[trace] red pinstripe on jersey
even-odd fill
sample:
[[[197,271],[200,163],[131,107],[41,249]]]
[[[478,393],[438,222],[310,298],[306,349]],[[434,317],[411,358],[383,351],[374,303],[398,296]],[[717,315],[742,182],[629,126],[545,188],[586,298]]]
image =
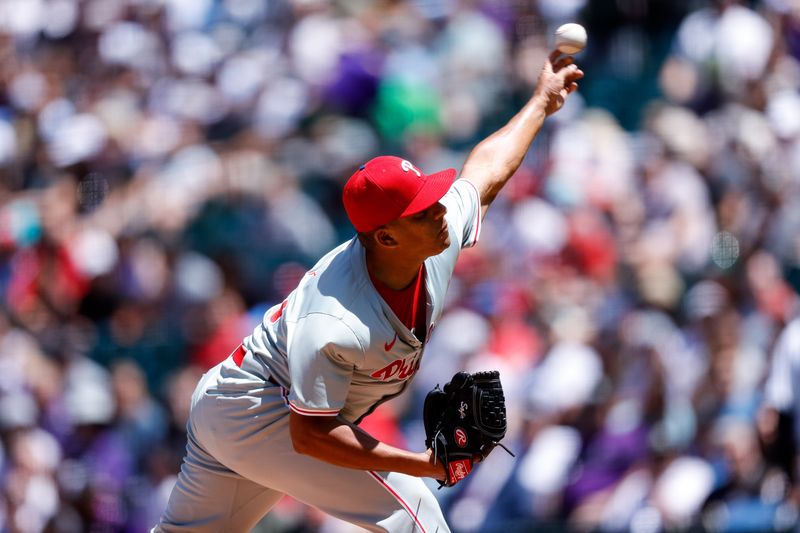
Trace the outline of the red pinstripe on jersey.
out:
[[[481,201],[479,192],[476,186],[466,179],[462,181],[464,181],[470,185],[474,191],[477,197],[477,218],[475,226],[474,238],[470,246],[474,246],[477,242],[480,232],[482,219],[481,218]]]
[[[403,507],[409,514],[415,523],[423,533],[427,533],[418,517],[413,511],[411,507],[380,475],[373,471],[368,471],[368,473],[390,493]]]
[[[288,404],[291,410],[292,410],[299,414],[309,416],[334,416],[338,414],[340,410],[311,410],[299,407],[295,405],[289,400]]]

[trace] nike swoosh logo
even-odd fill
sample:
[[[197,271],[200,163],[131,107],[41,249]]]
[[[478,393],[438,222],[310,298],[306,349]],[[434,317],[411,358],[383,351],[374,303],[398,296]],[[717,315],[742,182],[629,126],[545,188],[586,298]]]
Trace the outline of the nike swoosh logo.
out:
[[[393,347],[397,339],[397,335],[396,333],[393,339],[390,343],[385,343],[384,346],[385,351],[390,351]]]

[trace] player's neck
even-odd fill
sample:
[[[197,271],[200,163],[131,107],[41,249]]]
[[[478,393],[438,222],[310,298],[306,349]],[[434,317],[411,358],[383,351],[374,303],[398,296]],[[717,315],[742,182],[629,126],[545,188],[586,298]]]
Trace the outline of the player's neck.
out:
[[[367,268],[372,275],[387,287],[394,290],[401,290],[406,288],[415,280],[417,275],[424,260],[402,260],[395,257],[366,250],[366,262]]]

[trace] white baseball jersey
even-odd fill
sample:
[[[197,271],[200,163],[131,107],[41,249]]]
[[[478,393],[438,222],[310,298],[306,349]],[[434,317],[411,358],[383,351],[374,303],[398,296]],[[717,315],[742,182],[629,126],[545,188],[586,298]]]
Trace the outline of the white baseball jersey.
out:
[[[265,315],[263,321],[243,343],[246,353],[241,368],[266,380],[270,378],[287,390],[286,399],[290,408],[299,414],[315,416],[331,416],[340,414],[348,421],[357,423],[381,403],[403,392],[418,368],[423,354],[423,344],[397,317],[372,284],[365,264],[365,250],[356,237],[328,253],[305,275],[295,290],[281,303],[270,309]],[[427,303],[426,318],[427,338],[442,313],[445,296],[460,250],[475,245],[479,237],[481,226],[480,200],[476,187],[467,181],[458,179],[440,201],[447,209],[446,218],[452,243],[444,252],[425,260]]]
[[[795,420],[795,439],[800,441],[800,318],[796,318],[789,323],[780,334],[773,351],[770,371],[765,386],[765,403],[779,411],[792,412]]]

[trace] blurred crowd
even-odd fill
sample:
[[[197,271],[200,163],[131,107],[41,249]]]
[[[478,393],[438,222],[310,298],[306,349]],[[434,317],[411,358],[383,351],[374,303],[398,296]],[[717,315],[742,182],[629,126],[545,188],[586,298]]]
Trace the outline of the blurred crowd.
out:
[[[488,213],[479,246],[463,253],[450,289],[448,308],[434,333],[411,391],[378,410],[362,424],[378,437],[416,451],[425,447],[420,415],[424,394],[459,370],[500,369],[508,402],[510,427],[506,442],[518,457],[497,452],[456,488],[434,491],[455,531],[784,531],[796,528],[800,500],[790,402],[772,402],[764,387],[773,366],[776,341],[797,312],[800,267],[800,5],[797,1],[517,0],[0,0],[0,532],[144,532],[157,521],[181,464],[190,394],[203,371],[227,356],[324,251],[354,235],[339,201],[343,183],[359,164],[378,154],[402,155],[427,172],[461,166],[472,146],[511,117],[531,93],[558,24],[579,20],[589,29],[589,47],[575,58],[587,73],[580,90],[546,125],[523,165]],[[286,498],[257,528],[262,531],[348,531],[346,526]]]

